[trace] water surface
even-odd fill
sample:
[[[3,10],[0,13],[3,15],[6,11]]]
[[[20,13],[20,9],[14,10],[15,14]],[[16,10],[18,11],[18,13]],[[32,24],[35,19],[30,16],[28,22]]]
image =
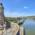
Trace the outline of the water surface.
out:
[[[35,35],[35,21],[31,20],[29,20],[29,19],[25,21],[22,25],[25,31],[25,35]]]

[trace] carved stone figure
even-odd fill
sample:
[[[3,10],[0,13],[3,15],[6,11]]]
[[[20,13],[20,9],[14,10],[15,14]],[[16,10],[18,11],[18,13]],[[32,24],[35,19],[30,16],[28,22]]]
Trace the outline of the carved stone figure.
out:
[[[4,8],[1,2],[0,5],[0,35],[3,35],[4,23]],[[0,0],[0,1],[1,1],[2,0]]]

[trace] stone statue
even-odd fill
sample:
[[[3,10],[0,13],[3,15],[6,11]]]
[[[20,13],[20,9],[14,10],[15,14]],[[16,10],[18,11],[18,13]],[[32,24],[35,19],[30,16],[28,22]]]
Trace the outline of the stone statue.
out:
[[[4,25],[3,27],[4,24],[4,8],[2,4],[3,3],[0,3],[0,35],[4,35],[3,34]],[[1,2],[1,0],[0,1]]]
[[[0,3],[0,29],[4,28],[3,27],[4,21],[4,9],[2,3]]]

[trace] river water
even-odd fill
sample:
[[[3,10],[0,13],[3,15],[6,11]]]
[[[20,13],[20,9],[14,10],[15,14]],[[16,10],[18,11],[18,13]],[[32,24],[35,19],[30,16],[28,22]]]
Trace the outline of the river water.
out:
[[[22,25],[22,26],[24,29],[25,35],[35,35],[35,20],[33,20],[27,19]]]

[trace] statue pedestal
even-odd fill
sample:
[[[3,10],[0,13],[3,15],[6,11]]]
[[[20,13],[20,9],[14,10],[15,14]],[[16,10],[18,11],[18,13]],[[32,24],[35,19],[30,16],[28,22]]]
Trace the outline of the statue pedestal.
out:
[[[3,35],[3,30],[0,30],[0,35]]]

